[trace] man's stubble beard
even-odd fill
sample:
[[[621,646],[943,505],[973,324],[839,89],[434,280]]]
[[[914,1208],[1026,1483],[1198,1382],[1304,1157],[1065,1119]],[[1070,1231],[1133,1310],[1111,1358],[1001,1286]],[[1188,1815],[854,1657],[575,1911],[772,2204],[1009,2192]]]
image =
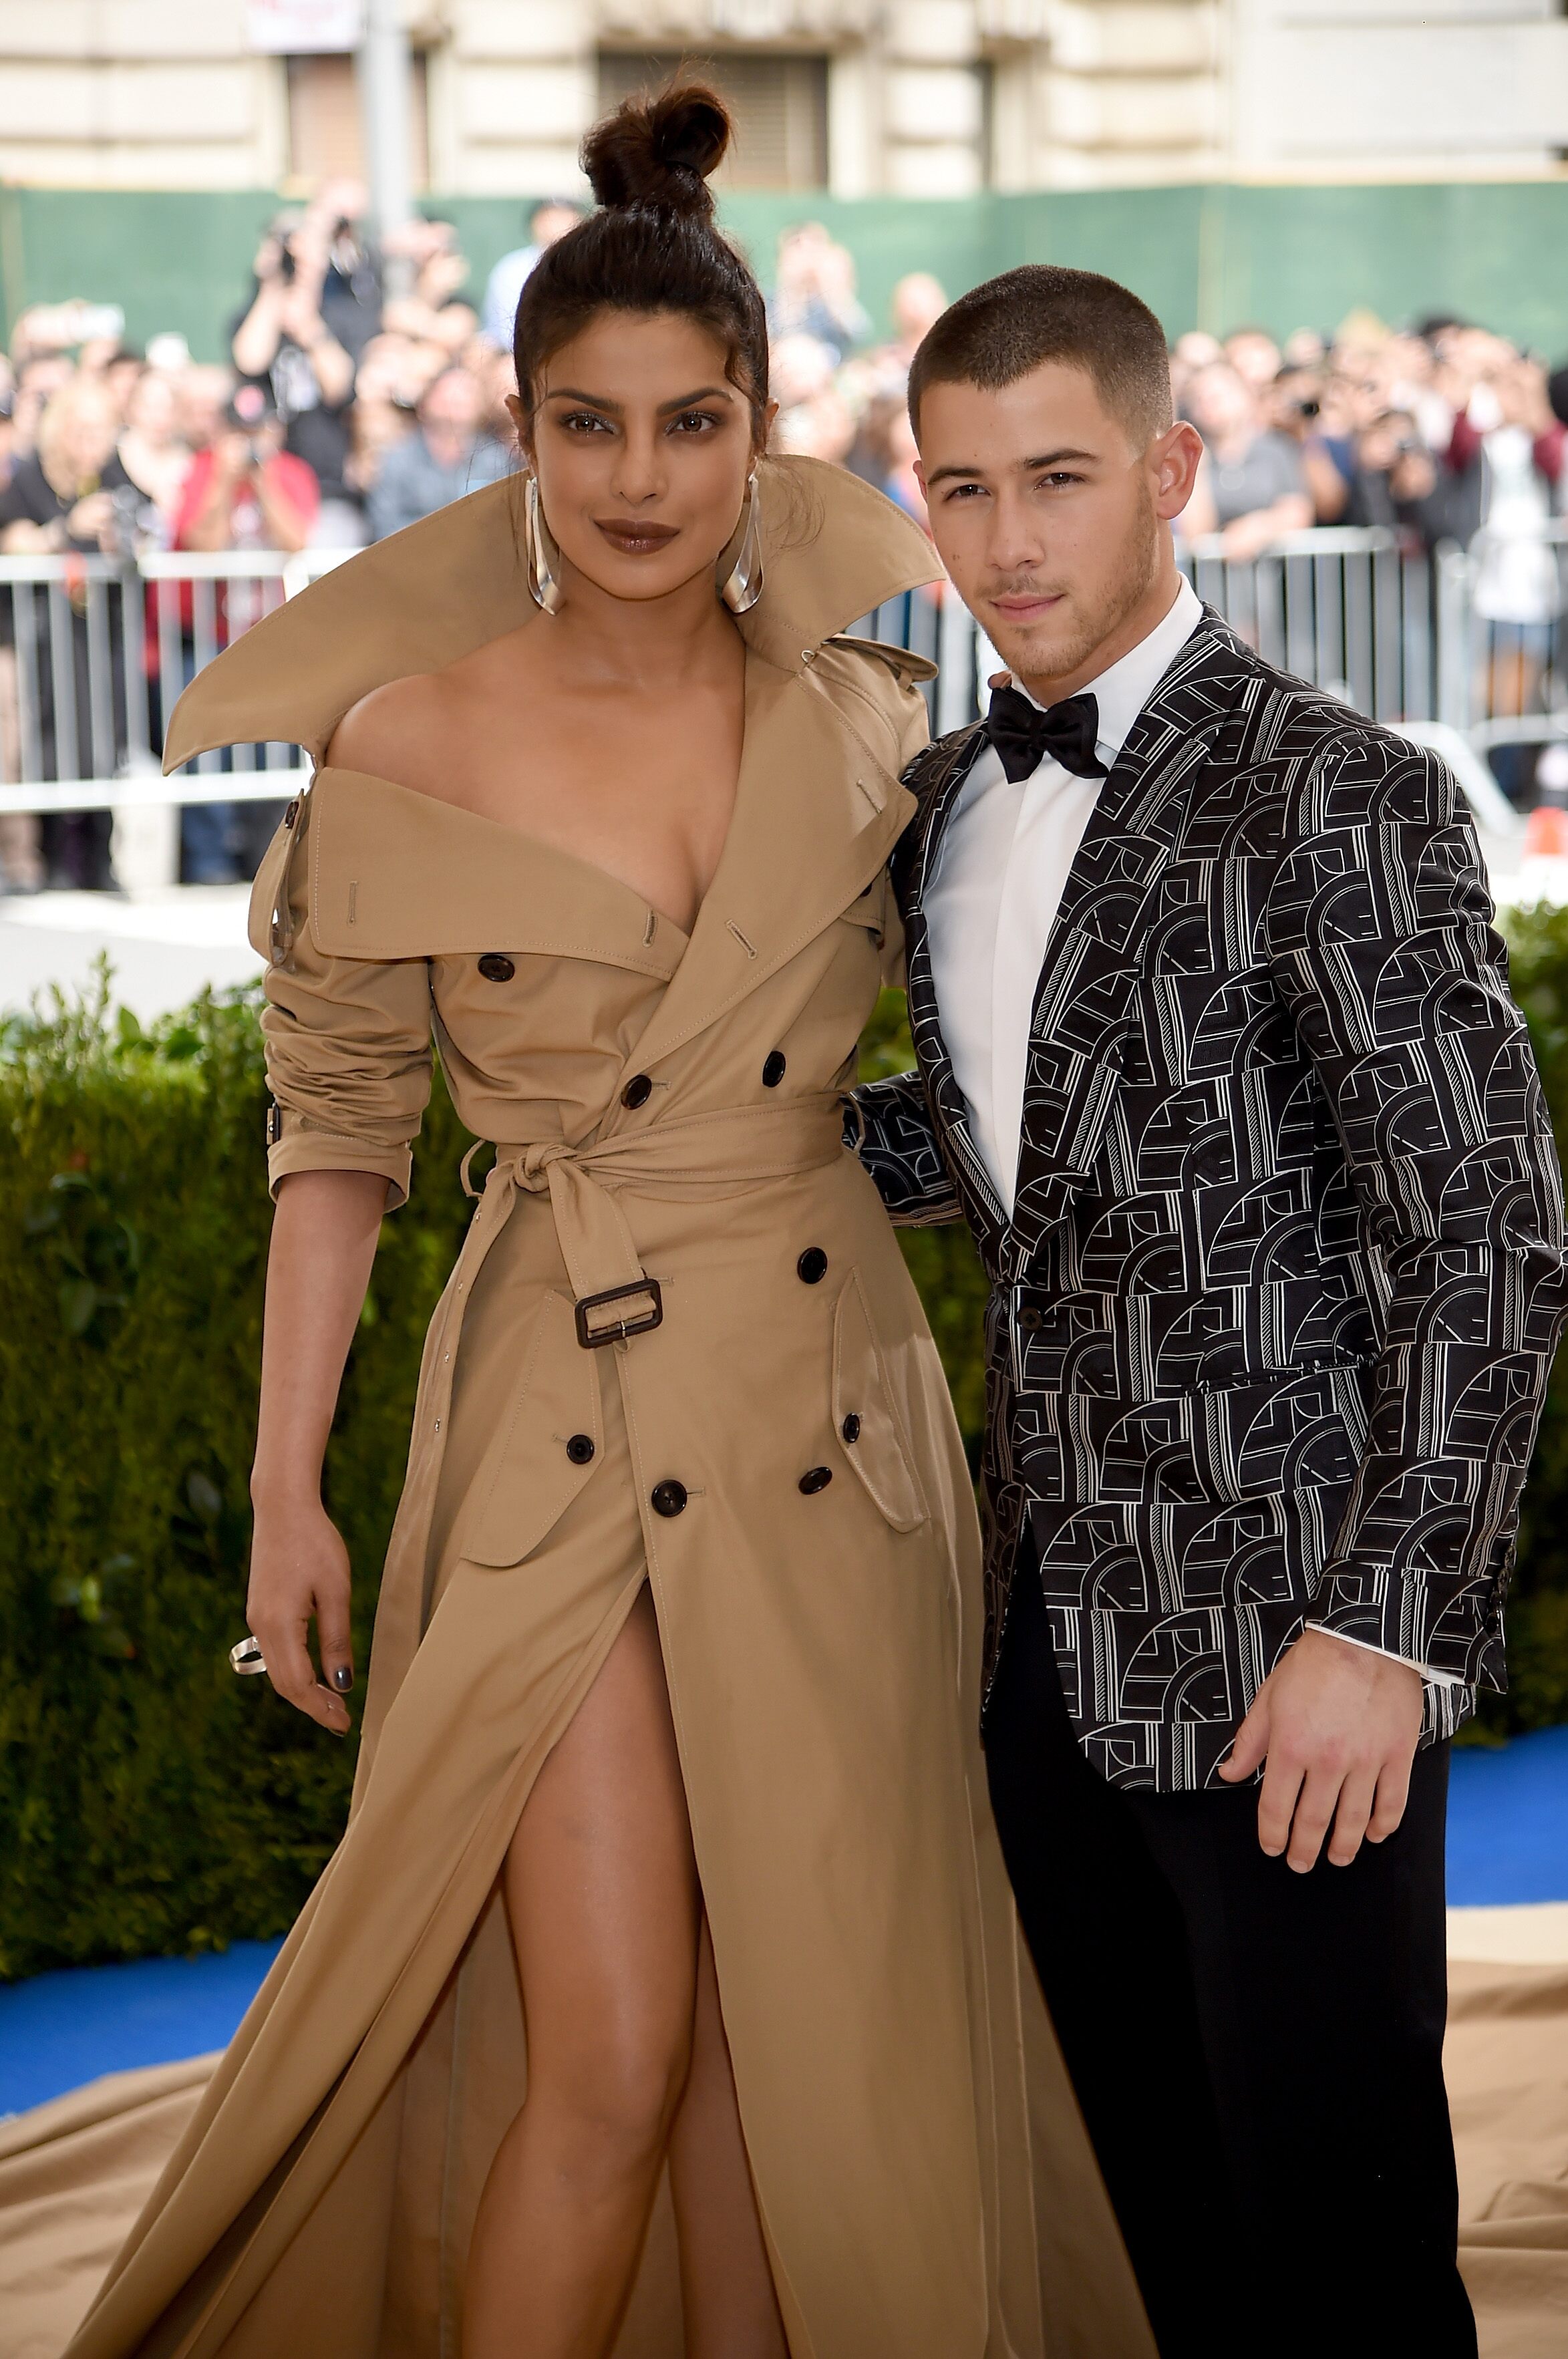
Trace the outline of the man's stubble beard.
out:
[[[993,642],[1006,665],[1026,685],[1032,680],[1052,681],[1075,676],[1090,664],[1096,650],[1109,641],[1149,590],[1159,565],[1159,524],[1147,484],[1141,485],[1138,509],[1123,544],[1116,571],[1101,587],[1092,607],[1086,609],[1070,593],[1068,614],[1061,623],[1044,625],[1040,631],[992,632]]]

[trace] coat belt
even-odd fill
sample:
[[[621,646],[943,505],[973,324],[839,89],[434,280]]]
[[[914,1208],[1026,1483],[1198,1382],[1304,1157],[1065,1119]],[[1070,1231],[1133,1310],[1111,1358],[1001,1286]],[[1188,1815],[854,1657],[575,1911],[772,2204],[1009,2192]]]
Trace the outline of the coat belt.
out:
[[[517,1190],[549,1196],[564,1262],[579,1305],[579,1335],[584,1343],[615,1340],[621,1326],[611,1303],[602,1321],[585,1326],[582,1307],[598,1298],[650,1291],[657,1305],[657,1287],[644,1271],[635,1242],[615,1194],[622,1187],[661,1195],[793,1176],[832,1165],[843,1153],[843,1096],[826,1092],[770,1105],[748,1106],[663,1120],[644,1128],[574,1146],[562,1142],[496,1143],[496,1163],[485,1180],[481,1214],[503,1221]],[[474,1191],[464,1158],[463,1184]]]

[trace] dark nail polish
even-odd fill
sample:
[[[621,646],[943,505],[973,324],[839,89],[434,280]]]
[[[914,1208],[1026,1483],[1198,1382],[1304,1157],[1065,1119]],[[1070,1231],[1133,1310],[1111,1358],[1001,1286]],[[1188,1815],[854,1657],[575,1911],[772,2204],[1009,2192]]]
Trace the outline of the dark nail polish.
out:
[[[351,1669],[345,1666],[338,1666],[332,1672],[332,1684],[339,1692],[346,1692],[353,1689],[354,1682],[354,1675]]]

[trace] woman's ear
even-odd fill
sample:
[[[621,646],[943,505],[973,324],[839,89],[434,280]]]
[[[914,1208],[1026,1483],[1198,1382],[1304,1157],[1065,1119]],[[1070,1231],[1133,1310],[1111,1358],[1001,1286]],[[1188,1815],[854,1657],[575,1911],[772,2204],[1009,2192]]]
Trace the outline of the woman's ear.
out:
[[[533,465],[533,454],[529,431],[529,418],[519,397],[515,395],[505,396],[505,407],[513,423],[519,452],[527,465]]]

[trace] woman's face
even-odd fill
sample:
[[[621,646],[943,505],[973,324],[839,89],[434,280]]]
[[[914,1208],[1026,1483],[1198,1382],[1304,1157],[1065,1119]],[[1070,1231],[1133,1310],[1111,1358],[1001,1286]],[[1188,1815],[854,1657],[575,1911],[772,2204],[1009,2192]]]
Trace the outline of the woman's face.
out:
[[[682,315],[604,311],[550,357],[539,374],[532,419],[511,403],[525,458],[537,475],[545,520],[569,567],[610,595],[628,602],[669,596],[713,567],[735,530],[756,452],[752,405],[725,375],[725,349],[712,333]]]

